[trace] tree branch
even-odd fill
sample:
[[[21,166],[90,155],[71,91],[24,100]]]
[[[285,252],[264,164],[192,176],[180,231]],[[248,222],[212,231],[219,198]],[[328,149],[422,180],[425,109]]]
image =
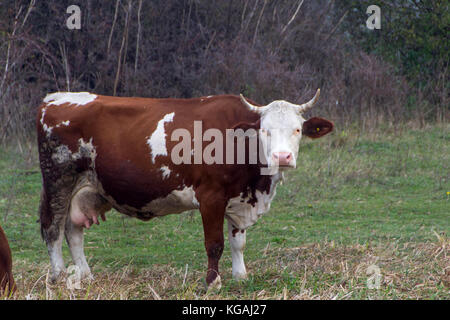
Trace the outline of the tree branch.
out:
[[[284,27],[281,32],[281,34],[285,34],[284,33],[292,22],[294,21],[304,1],[305,0],[300,0],[299,4],[295,12],[289,21]]]

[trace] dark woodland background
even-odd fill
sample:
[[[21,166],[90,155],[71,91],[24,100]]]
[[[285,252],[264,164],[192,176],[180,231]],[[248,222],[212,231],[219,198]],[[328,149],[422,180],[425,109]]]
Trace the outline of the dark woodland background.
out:
[[[428,122],[443,122],[449,120],[448,80],[450,17],[448,1],[422,1],[400,0],[391,1],[315,0],[139,0],[78,1],[0,0],[0,144],[33,137],[35,110],[46,93],[57,91],[88,91],[104,95],[158,97],[192,97],[225,93],[236,94],[242,93],[260,103],[283,99],[300,104],[311,98],[318,87],[322,89],[320,103],[313,113],[328,117],[339,124],[373,128],[408,121],[422,125]],[[371,3],[381,6],[382,30],[368,30],[366,9]],[[81,7],[81,30],[70,30],[66,27],[67,7],[73,4]]]

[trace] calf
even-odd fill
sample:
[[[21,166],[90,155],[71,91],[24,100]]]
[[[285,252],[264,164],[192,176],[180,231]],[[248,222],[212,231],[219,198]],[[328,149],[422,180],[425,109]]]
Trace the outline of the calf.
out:
[[[247,229],[269,210],[278,182],[282,179],[284,170],[295,168],[301,134],[316,139],[332,131],[333,123],[320,118],[303,119],[302,113],[313,106],[319,96],[319,91],[309,103],[297,105],[284,101],[275,101],[265,106],[261,106],[240,96],[225,95],[186,99],[123,98],[97,95],[85,92],[73,93],[55,93],[47,95],[39,109],[37,120],[38,147],[43,180],[40,207],[41,234],[46,242],[52,267],[51,279],[56,280],[65,269],[61,250],[64,234],[68,243],[73,260],[83,277],[90,277],[91,273],[83,251],[83,228],[88,228],[106,218],[105,213],[112,208],[126,215],[143,220],[198,208],[201,214],[208,264],[206,279],[208,285],[220,286],[219,262],[224,246],[223,224],[226,218],[228,225],[228,236],[231,246],[233,278],[242,279],[247,275],[243,257]]]

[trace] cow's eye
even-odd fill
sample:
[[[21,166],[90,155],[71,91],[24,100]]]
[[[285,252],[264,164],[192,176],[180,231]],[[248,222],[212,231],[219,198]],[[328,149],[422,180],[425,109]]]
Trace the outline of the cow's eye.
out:
[[[301,129],[297,128],[294,132],[294,134],[298,135],[299,134],[301,133]]]

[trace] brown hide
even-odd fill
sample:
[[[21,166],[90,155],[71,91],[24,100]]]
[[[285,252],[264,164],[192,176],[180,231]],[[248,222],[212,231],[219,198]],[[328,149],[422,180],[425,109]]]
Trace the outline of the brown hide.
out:
[[[0,225],[0,295],[6,291],[7,294],[15,289],[15,284],[12,273],[12,264],[11,251],[5,234],[3,230]]]

